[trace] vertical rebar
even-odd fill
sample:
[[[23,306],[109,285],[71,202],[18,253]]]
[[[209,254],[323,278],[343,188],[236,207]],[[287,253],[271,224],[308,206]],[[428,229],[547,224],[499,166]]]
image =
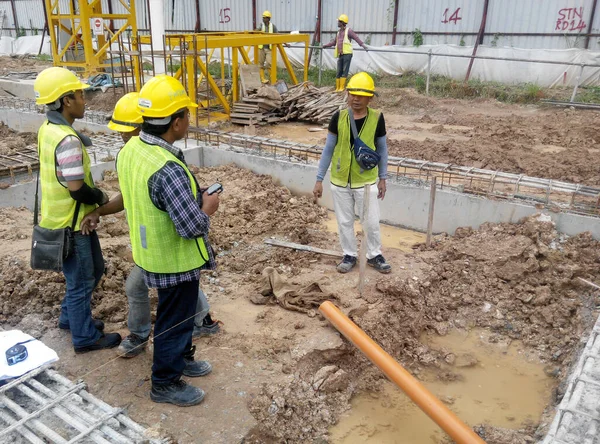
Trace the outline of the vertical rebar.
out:
[[[206,92],[207,96],[206,97],[207,105],[206,110],[207,108],[207,125],[210,129],[210,90],[209,79],[208,81],[210,75],[209,71],[208,46],[208,38],[206,34],[204,35],[205,43],[205,65],[206,73],[205,77],[206,85]]]
[[[163,48],[164,66],[164,73],[167,74],[167,51],[166,53],[167,40],[166,35],[167,34],[163,35]]]
[[[429,49],[428,54],[428,60],[426,78],[426,93],[427,97],[429,95],[430,81],[431,71],[432,53],[432,49]]]
[[[575,99],[583,74],[584,69],[586,65],[582,62],[581,67],[578,76],[577,76],[575,85],[570,101],[571,103],[575,101]]]
[[[322,64],[323,52],[323,48],[321,45],[319,55],[319,59],[318,66],[319,64],[318,71],[318,86],[321,86],[322,76]]]
[[[199,95],[198,86],[198,61],[197,63],[198,56],[197,39],[195,34],[194,37],[193,43],[194,59],[194,86],[195,84],[194,91],[195,96],[194,99],[195,103],[198,104]],[[199,126],[199,108],[197,108],[195,113],[196,117],[195,121],[197,129]]]

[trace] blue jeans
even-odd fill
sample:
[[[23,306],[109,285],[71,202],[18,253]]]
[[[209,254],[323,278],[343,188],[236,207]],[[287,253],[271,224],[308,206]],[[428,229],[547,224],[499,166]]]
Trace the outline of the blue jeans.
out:
[[[78,232],[74,234],[74,251],[63,263],[63,271],[66,281],[66,292],[62,302],[59,323],[68,324],[71,332],[73,345],[77,347],[87,346],[93,344],[101,337],[101,333],[95,328],[92,318],[91,305],[92,293],[100,281],[104,273],[105,266],[97,233],[93,232],[86,236]]]
[[[199,280],[181,283],[173,287],[158,289],[158,303],[154,334],[154,348],[152,372],[152,383],[158,385],[165,385],[178,381],[181,377],[185,366],[184,355],[190,351],[192,346],[192,337],[194,324],[195,304],[198,296]]]
[[[352,54],[343,54],[338,57],[337,68],[337,73],[336,78],[347,78],[348,76],[351,61],[352,57]]]
[[[126,281],[126,293],[129,305],[128,322],[128,327],[130,332],[142,338],[146,338],[150,335],[151,327],[151,311],[148,293],[148,288],[144,281],[142,269],[136,265],[132,270]],[[196,326],[201,326],[204,318],[208,313],[210,308],[205,293],[198,287],[198,292],[194,322]]]

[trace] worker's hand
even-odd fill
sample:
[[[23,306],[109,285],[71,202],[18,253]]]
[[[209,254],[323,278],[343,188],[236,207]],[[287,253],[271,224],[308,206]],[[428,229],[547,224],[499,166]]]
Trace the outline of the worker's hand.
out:
[[[219,193],[214,193],[210,195],[205,191],[202,196],[202,211],[208,215],[208,216],[212,216],[217,210],[219,206]]]
[[[317,181],[315,184],[313,191],[313,196],[314,194],[315,199],[321,198],[323,194],[323,186],[321,181]]]
[[[91,232],[95,231],[99,223],[100,217],[97,211],[93,211],[84,216],[81,222],[80,227],[81,232],[83,235],[87,235],[91,234]]]
[[[378,195],[377,197],[382,200],[384,199],[386,192],[386,179],[380,179],[377,186],[378,188]]]

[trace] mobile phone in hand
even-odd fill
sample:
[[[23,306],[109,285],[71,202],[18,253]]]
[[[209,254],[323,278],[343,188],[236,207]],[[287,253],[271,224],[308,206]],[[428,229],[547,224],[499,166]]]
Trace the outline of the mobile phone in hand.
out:
[[[217,182],[210,186],[206,191],[208,195],[211,195],[215,193],[221,193],[223,190],[223,185]]]

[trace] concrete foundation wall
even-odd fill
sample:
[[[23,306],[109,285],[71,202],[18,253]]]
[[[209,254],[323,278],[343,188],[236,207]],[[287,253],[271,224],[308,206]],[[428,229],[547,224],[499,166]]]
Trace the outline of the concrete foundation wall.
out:
[[[233,164],[260,174],[272,176],[275,182],[286,187],[294,194],[312,196],[317,170],[317,165],[299,163],[262,157],[248,153],[205,146],[189,146],[185,149],[183,143],[179,141],[178,146],[184,149],[186,159],[189,164],[210,167]],[[521,218],[539,212],[534,206],[514,202],[493,200],[446,190],[438,190],[436,195],[434,225],[434,233],[446,232],[452,235],[458,227],[468,226],[475,228],[486,222],[518,222]],[[421,187],[388,181],[387,193],[384,201],[380,202],[381,216],[382,222],[424,232],[427,227],[427,221],[429,201],[429,189]],[[542,211],[551,217],[560,232],[570,235],[590,231],[594,238],[600,240],[600,219],[591,217],[565,213],[557,213]],[[24,206],[33,210],[35,191],[35,179],[0,190],[0,206]],[[114,162],[104,162],[92,166],[92,173],[95,180],[101,180],[103,171],[114,170]],[[324,182],[324,194],[319,203],[333,210],[333,206],[328,175]]]
[[[21,112],[11,109],[0,109],[0,121],[14,130],[21,132],[32,132],[36,133],[41,125],[45,120],[45,113],[36,114],[27,112]],[[76,121],[73,127],[77,130],[87,130],[93,132],[109,133],[114,134],[107,126],[83,121]]]
[[[534,206],[513,202],[492,200],[452,191],[438,190],[436,194],[434,222],[433,229],[435,233],[447,232],[452,235],[458,227],[468,226],[475,228],[486,222],[518,222],[521,218],[540,212]],[[259,174],[271,175],[277,182],[287,187],[295,194],[312,196],[317,170],[317,165],[293,163],[288,161],[271,159],[240,152],[228,151],[211,147],[203,147],[202,166],[216,166],[231,163]],[[409,185],[405,185],[388,181],[386,198],[380,203],[381,217],[383,222],[424,232],[427,228],[427,223],[430,189]],[[570,235],[575,235],[589,230],[595,239],[600,240],[600,219],[596,218],[566,213],[557,213],[542,211],[551,217],[560,232]],[[328,175],[324,181],[324,194],[320,204],[333,209]]]

